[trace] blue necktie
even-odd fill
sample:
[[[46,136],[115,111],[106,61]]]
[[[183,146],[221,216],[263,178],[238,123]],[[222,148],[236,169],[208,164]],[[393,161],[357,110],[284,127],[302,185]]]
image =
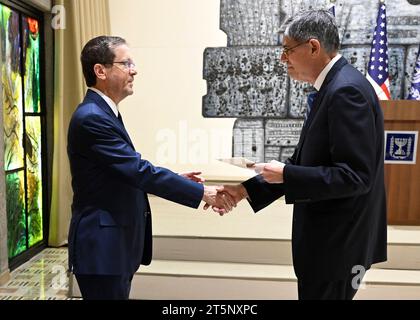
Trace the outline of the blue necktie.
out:
[[[309,115],[311,111],[315,101],[318,94],[318,92],[316,91],[308,94],[307,101],[307,111],[305,117],[305,122],[309,116]]]

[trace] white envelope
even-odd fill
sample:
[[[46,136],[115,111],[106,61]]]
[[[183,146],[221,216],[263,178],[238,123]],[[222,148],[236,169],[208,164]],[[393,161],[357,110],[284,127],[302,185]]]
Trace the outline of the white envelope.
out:
[[[267,163],[257,163],[253,168],[256,173],[259,174],[262,172],[264,168]],[[271,160],[270,162],[271,164],[275,164],[279,165],[284,166],[284,163],[280,162],[276,160]]]
[[[241,157],[231,157],[233,158],[221,159],[216,159],[219,161],[226,163],[242,168],[250,169],[253,170],[253,166],[255,165],[255,162],[245,158]]]

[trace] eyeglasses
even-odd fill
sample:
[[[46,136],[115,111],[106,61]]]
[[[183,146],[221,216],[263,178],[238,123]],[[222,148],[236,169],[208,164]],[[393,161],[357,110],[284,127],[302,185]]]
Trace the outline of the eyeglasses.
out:
[[[136,65],[132,61],[128,60],[124,61],[115,61],[110,64],[119,64],[123,65],[124,69],[128,70],[132,70],[135,69]]]
[[[292,50],[304,44],[308,43],[311,39],[308,39],[308,40],[297,44],[297,45],[294,46],[289,48],[285,47],[283,49],[281,53],[282,56],[284,54],[287,58],[289,55],[291,50]]]

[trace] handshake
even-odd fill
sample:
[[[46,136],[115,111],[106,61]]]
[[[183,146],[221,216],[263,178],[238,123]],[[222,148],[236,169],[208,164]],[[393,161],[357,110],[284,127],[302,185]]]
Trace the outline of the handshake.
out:
[[[204,189],[203,201],[207,203],[204,206],[204,210],[206,210],[210,207],[212,207],[213,211],[217,213],[222,216],[226,213],[230,212],[240,201],[248,196],[247,192],[245,188],[241,183],[236,185],[212,186],[205,186]]]
[[[202,200],[206,203],[203,209],[207,210],[210,206],[217,214],[218,212],[221,216],[229,212],[243,199],[248,197],[247,191],[241,183],[236,185],[212,186],[204,186],[204,194]],[[260,174],[265,181],[269,183],[283,183],[283,171],[285,164],[274,160],[269,163],[257,163],[247,167],[256,171],[256,173]],[[202,172],[190,172],[192,173],[180,174],[184,177],[199,183],[203,183],[205,181],[198,176]]]
[[[235,206],[236,208],[237,203],[248,196],[246,190],[240,183],[239,185],[211,186],[204,186],[204,192],[202,200],[206,203],[203,210],[207,210],[210,206],[216,212],[220,214],[221,216],[231,211]],[[180,174],[180,175],[190,180],[203,184],[205,180],[198,176],[202,173],[200,172],[191,172],[187,173]]]

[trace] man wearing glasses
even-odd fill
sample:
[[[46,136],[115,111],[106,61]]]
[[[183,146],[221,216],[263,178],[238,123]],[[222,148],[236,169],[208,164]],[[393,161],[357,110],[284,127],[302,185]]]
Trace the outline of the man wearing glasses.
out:
[[[379,102],[374,90],[366,78],[339,54],[339,36],[334,17],[327,10],[305,11],[289,20],[284,34],[281,61],[287,65],[288,74],[294,79],[312,84],[318,91],[301,133],[299,142],[292,157],[285,163],[265,163],[256,165],[259,175],[236,186],[225,186],[219,191],[229,193],[238,201],[247,197],[253,210],[257,212],[284,195],[287,204],[294,204],[292,235],[293,264],[298,281],[298,299],[352,299],[356,293],[364,273],[372,264],[386,261],[387,232],[386,205],[384,182],[384,138],[383,117]]]
[[[216,187],[203,186],[201,178],[197,176],[200,172],[195,172],[179,175],[167,169],[154,166],[137,153],[124,126],[117,105],[126,97],[133,94],[133,82],[137,72],[128,46],[123,38],[102,36],[90,40],[83,49],[81,55],[81,62],[86,83],[89,88],[83,101],[73,114],[68,131],[68,152],[72,177],[72,185],[74,194],[68,244],[69,260],[69,268],[75,275],[84,299],[128,299],[133,275],[141,264],[148,265],[152,260],[152,240],[151,211],[147,197],[149,193],[186,206],[197,208],[202,200],[209,204],[220,206],[229,212],[234,204],[230,197],[217,194]]]

